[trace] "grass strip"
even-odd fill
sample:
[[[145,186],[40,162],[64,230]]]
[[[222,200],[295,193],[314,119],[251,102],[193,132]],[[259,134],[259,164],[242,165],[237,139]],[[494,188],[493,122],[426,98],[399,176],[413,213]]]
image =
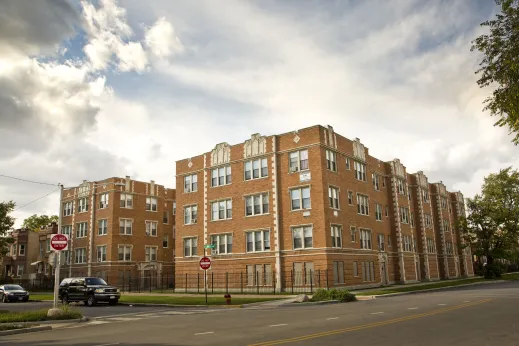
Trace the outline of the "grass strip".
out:
[[[30,311],[6,311],[4,310],[0,311],[0,323],[34,322],[50,320],[59,320],[78,319],[83,317],[80,311],[76,309],[72,308],[68,306],[62,306],[59,308],[63,310],[63,314],[51,318],[47,317],[48,309],[42,309]]]

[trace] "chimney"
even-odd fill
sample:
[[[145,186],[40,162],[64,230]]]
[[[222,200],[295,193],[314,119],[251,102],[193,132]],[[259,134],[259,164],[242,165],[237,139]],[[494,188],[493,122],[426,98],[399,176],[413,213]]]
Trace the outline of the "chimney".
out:
[[[130,176],[126,176],[125,179],[126,177],[125,186],[125,191],[128,192],[130,191],[130,185],[131,181]]]
[[[155,195],[155,184],[154,180],[151,180],[150,183],[150,195],[153,196]]]

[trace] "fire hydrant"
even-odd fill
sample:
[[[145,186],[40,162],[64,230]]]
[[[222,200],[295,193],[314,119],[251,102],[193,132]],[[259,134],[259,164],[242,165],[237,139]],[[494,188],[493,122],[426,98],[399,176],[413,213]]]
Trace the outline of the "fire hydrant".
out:
[[[229,294],[225,294],[224,297],[226,301],[227,306],[228,305],[231,305],[231,295]]]

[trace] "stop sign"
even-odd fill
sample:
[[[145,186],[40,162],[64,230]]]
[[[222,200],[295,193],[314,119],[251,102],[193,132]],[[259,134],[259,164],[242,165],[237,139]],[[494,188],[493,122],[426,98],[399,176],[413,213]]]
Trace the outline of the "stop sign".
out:
[[[210,268],[211,266],[211,260],[207,257],[203,257],[200,261],[200,265],[201,269],[206,270]]]
[[[62,234],[56,234],[52,236],[50,243],[51,247],[56,251],[59,251],[66,250],[68,245],[68,238],[66,235]]]

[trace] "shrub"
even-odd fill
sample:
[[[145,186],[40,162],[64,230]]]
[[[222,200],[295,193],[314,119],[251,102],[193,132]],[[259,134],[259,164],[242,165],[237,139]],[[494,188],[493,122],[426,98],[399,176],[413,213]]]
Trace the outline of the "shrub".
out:
[[[493,279],[500,278],[505,271],[505,265],[501,263],[494,263],[491,265],[486,265],[484,269],[484,275],[485,279]]]
[[[355,295],[346,290],[331,289],[331,290],[322,289],[318,289],[313,295],[311,301],[319,301],[338,300],[342,302],[349,302],[357,300]]]

